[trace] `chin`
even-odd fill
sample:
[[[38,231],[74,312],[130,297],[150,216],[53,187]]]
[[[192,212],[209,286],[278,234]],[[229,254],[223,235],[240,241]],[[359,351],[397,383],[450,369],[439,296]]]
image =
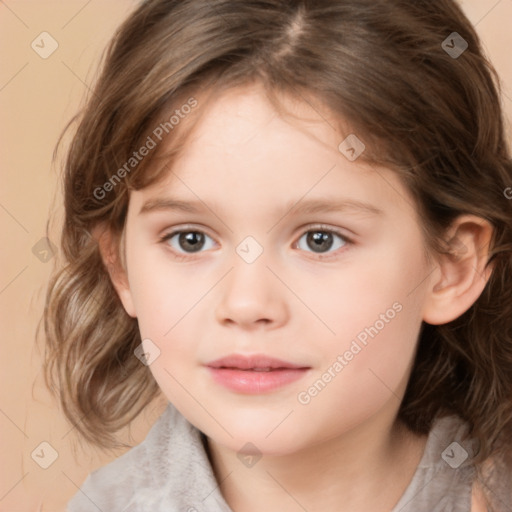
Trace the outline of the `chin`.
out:
[[[235,426],[232,424],[228,430],[232,437],[224,431],[219,432],[219,428],[215,428],[213,432],[205,432],[205,434],[215,442],[235,452],[252,455],[257,454],[279,456],[290,454],[295,452],[303,448],[308,444],[303,432],[297,432],[287,429],[278,427],[273,433],[272,431],[278,423],[274,422],[272,427],[269,428],[268,424],[253,424],[244,426],[243,424]]]

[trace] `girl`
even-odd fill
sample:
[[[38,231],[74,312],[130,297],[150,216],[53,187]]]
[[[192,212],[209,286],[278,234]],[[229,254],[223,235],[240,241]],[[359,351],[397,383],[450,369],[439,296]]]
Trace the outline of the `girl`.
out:
[[[65,164],[65,220],[61,241],[66,263],[50,283],[45,314],[48,381],[59,394],[66,415],[84,438],[103,447],[116,446],[115,434],[161,392],[170,403],[144,441],[107,466],[92,473],[69,504],[69,511],[421,511],[512,511],[512,200],[512,161],[505,140],[497,77],[484,55],[474,29],[453,0],[149,0],[142,3],[114,35],[97,85],[82,115]]]

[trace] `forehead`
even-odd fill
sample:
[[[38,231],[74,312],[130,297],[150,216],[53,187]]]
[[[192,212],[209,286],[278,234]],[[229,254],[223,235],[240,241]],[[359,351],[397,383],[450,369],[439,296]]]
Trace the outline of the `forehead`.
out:
[[[137,192],[139,206],[150,197],[162,197],[172,191],[174,196],[188,201],[219,202],[217,198],[224,198],[243,210],[262,203],[291,204],[302,199],[318,199],[323,196],[336,194],[362,202],[373,203],[378,210],[388,201],[399,203],[405,199],[406,192],[391,171],[363,163],[362,159],[351,162],[338,150],[339,144],[351,133],[339,131],[340,122],[316,103],[280,95],[279,102],[291,116],[282,116],[268,99],[262,86],[253,84],[224,91],[206,104],[200,120],[188,138],[184,149],[172,163],[172,168],[158,183]],[[201,106],[201,95],[197,99]]]
[[[291,151],[292,145],[298,142],[307,143],[305,149],[318,152],[321,147],[327,152],[337,156],[340,134],[336,126],[340,122],[317,101],[313,103],[310,98],[300,98],[282,94],[276,96],[283,112],[278,112],[269,99],[263,86],[256,82],[224,91],[207,106],[202,121],[194,131],[189,148],[194,145],[214,149],[228,155],[235,155],[247,159],[255,155],[250,151],[257,151],[258,155],[264,156],[269,154],[264,150],[280,142]],[[266,146],[257,146],[263,142],[267,142]]]

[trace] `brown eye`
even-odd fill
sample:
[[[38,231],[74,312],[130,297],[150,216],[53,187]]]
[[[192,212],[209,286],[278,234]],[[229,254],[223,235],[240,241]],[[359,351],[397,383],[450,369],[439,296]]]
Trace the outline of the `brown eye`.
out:
[[[313,229],[315,230],[310,230],[303,234],[297,243],[297,247],[306,251],[321,254],[329,252],[333,252],[337,249],[342,248],[350,243],[349,239],[339,233],[330,230],[322,229]],[[305,241],[301,246],[301,240]]]
[[[178,239],[178,245],[182,248],[187,252],[196,252],[200,250],[204,245],[204,234],[197,232],[184,232],[179,234]]]
[[[164,236],[162,240],[169,244],[176,252],[182,254],[186,253],[190,254],[198,252],[205,248],[207,249],[213,247],[213,243],[211,243],[209,248],[207,241],[212,239],[203,232],[191,230],[187,231],[176,231]]]
[[[306,241],[307,245],[315,252],[323,252],[328,251],[332,247],[333,243],[333,237],[332,233],[317,231],[312,231],[307,234]]]

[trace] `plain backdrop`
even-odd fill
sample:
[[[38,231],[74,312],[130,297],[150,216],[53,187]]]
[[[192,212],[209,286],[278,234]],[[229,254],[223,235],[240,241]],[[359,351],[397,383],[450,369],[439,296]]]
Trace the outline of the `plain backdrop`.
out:
[[[0,426],[1,437],[0,470],[0,512],[39,510],[61,512],[89,472],[122,453],[104,453],[78,443],[77,437],[42,383],[40,354],[35,342],[35,332],[43,310],[44,289],[54,261],[41,240],[45,236],[46,224],[50,211],[62,212],[57,179],[59,169],[52,165],[52,153],[60,133],[83,102],[84,95],[95,78],[100,55],[115,29],[138,2],[131,0],[0,0],[0,40],[2,56],[0,71],[0,102],[1,122],[0,151],[1,173],[0,204],[1,247],[0,278],[1,345]],[[503,103],[508,119],[512,119],[512,0],[465,0],[462,4],[469,18],[476,26],[487,52],[501,77],[504,89]],[[165,405],[161,400],[151,405],[122,436],[126,438],[131,433],[133,442],[140,442]],[[59,45],[52,54],[44,58],[54,45]]]

